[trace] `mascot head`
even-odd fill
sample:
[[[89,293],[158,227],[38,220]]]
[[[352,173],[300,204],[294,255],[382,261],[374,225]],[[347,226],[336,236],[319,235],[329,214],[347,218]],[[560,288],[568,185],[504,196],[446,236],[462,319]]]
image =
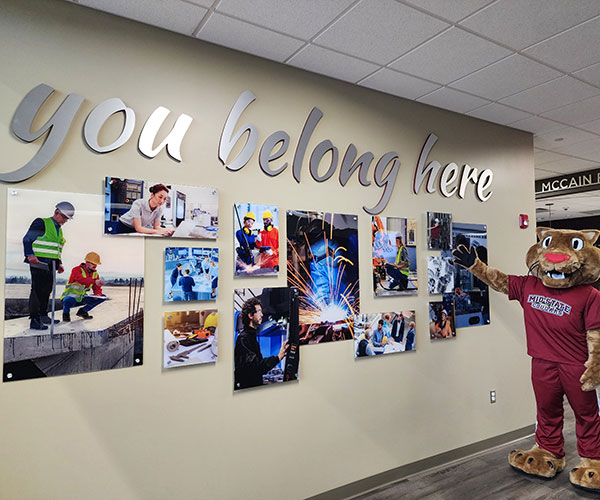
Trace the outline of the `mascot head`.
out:
[[[600,249],[593,245],[600,235],[600,230],[561,230],[542,227],[537,227],[538,242],[529,249],[526,256],[526,262],[530,273],[540,279],[545,286],[552,288],[570,288],[578,285],[595,283],[600,277]]]

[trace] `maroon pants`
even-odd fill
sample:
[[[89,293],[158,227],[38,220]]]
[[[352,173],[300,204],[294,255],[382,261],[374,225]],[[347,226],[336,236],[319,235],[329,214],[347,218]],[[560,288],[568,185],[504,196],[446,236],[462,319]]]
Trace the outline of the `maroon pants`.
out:
[[[562,432],[563,426],[563,396],[566,395],[570,405],[574,411],[576,422],[577,447],[579,455],[586,458],[600,459],[600,418],[596,391],[585,392],[581,390],[581,384],[579,380],[585,369],[584,365],[575,365],[553,362],[532,358],[532,380],[537,406],[537,416],[536,441],[539,446],[559,457],[563,457],[565,453],[563,447],[564,441]]]

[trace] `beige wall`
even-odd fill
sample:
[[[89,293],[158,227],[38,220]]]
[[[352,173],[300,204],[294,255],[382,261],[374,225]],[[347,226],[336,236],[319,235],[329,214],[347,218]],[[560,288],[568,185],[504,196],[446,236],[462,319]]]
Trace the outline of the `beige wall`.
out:
[[[9,171],[28,162],[40,144],[25,145],[9,133],[9,122],[22,97],[40,82],[57,88],[56,104],[72,91],[86,98],[60,154],[46,170],[18,186],[30,189],[100,193],[104,176],[159,179],[171,183],[217,186],[220,190],[220,294],[216,304],[220,312],[219,361],[214,365],[162,371],[162,312],[176,307],[162,304],[163,239],[145,241],[146,298],[144,367],[0,384],[0,498],[140,499],[145,498],[303,498],[408,463],[529,425],[535,418],[520,306],[497,293],[491,293],[491,326],[460,329],[455,341],[432,343],[428,339],[427,314],[425,213],[429,210],[451,212],[457,221],[488,224],[490,264],[507,272],[525,273],[524,253],[534,239],[534,231],[518,229],[518,213],[534,214],[532,137],[528,134],[353,86],[62,2],[2,0],[0,22],[0,131],[1,171]],[[417,317],[417,352],[355,362],[352,342],[305,346],[301,350],[301,382],[233,393],[232,289],[245,286],[285,286],[285,277],[233,280],[232,205],[238,201],[273,203],[285,209],[309,209],[359,214],[361,302],[364,313],[415,308]],[[293,181],[290,168],[276,178],[267,178],[258,168],[256,155],[240,173],[227,172],[217,158],[219,135],[231,106],[243,90],[251,89],[258,99],[242,117],[258,126],[261,142],[275,130],[284,129],[292,136],[288,163],[309,110],[316,105],[325,113],[308,150],[327,137],[343,151],[349,142],[377,157],[390,150],[398,151],[402,165],[393,198],[383,215],[417,218],[421,288],[418,297],[373,299],[370,287],[370,218],[360,207],[378,201],[380,189],[360,187],[355,176],[344,189],[333,179],[319,185],[311,179],[305,162],[302,184]],[[464,200],[410,191],[418,154],[429,131],[440,138],[429,159],[494,169],[494,196],[486,203],[478,202],[470,188]],[[84,119],[93,107],[109,97],[120,97],[137,112],[136,132],[130,142],[113,153],[98,156],[87,149],[80,137]],[[145,119],[159,105],[195,118],[182,146],[183,162],[178,165],[162,152],[152,161],[140,156],[135,143]],[[4,273],[5,217],[0,219],[0,276]],[[497,390],[498,403],[489,405],[490,389]],[[0,206],[6,207],[6,188],[0,188]]]

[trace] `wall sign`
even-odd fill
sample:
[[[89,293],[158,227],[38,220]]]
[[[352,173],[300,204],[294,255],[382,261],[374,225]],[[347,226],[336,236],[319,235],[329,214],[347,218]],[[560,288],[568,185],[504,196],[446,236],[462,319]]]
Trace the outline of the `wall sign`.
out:
[[[591,170],[535,181],[535,194],[537,200],[560,195],[577,193],[596,190],[600,189],[600,169]]]
[[[32,159],[25,165],[13,171],[0,174],[0,182],[13,183],[24,181],[44,169],[59,151],[84,100],[82,96],[69,94],[48,121],[35,132],[30,131],[33,121],[42,106],[54,91],[49,85],[41,84],[30,91],[19,104],[9,127],[14,135],[25,142],[32,142],[45,135],[44,141]],[[416,195],[426,179],[426,193],[436,192],[436,182],[443,197],[457,196],[464,198],[467,186],[474,183],[477,199],[487,201],[492,195],[491,186],[494,174],[488,168],[478,174],[478,170],[465,164],[460,172],[456,163],[448,163],[443,169],[437,159],[426,163],[431,150],[439,138],[430,133],[420,154],[414,174],[413,190]],[[109,153],[125,145],[133,134],[136,121],[135,111],[118,98],[111,98],[95,106],[87,116],[83,129],[83,140],[92,151],[101,154]],[[324,139],[315,146],[308,159],[308,172],[315,181],[324,182],[332,178],[339,167],[338,182],[343,188],[356,171],[361,185],[367,187],[371,185],[370,168],[375,159],[374,154],[368,151],[359,155],[356,146],[350,142],[342,158],[338,148],[330,139]],[[229,171],[238,171],[248,163],[258,149],[259,135],[257,127],[250,123],[238,125],[243,113],[257,98],[247,89],[239,97],[226,119],[219,143],[218,158]],[[160,105],[152,113],[142,128],[138,141],[139,153],[153,159],[164,147],[174,161],[182,162],[181,144],[193,120],[190,116],[181,113],[169,134],[155,147],[154,141],[170,110]],[[379,201],[372,207],[362,206],[367,213],[374,215],[381,213],[390,201],[400,168],[399,153],[391,151],[381,155],[375,163],[371,178],[382,191]],[[283,130],[277,130],[264,139],[258,153],[259,167],[266,176],[274,177],[285,171],[289,165],[288,161],[278,164],[273,164],[285,155],[292,143],[289,134]],[[308,145],[324,112],[314,106],[308,115],[295,147],[291,164],[292,174],[296,182],[300,183]],[[101,146],[98,141],[98,134],[105,123],[114,114],[122,114],[123,125],[118,137],[109,145]],[[236,144],[245,141],[235,157],[229,158]]]

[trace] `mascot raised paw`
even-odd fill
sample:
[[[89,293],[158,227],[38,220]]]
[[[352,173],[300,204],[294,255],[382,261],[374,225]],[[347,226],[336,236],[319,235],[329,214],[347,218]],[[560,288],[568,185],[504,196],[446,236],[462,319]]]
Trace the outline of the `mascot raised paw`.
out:
[[[529,450],[513,450],[507,459],[512,467],[527,474],[551,479],[565,467],[565,453],[563,447],[563,398],[565,394],[576,416],[577,449],[582,462],[570,471],[570,481],[575,487],[600,493],[600,419],[595,387],[600,385],[600,292],[590,285],[600,279],[600,250],[593,245],[600,235],[598,230],[557,230],[539,227],[537,231],[538,242],[527,251],[526,260],[529,271],[528,277],[509,275],[488,266],[478,259],[474,248],[461,245],[453,252],[456,262],[497,291],[507,294],[510,300],[518,300],[523,307],[528,353],[532,358],[532,380],[537,408],[536,444]]]

